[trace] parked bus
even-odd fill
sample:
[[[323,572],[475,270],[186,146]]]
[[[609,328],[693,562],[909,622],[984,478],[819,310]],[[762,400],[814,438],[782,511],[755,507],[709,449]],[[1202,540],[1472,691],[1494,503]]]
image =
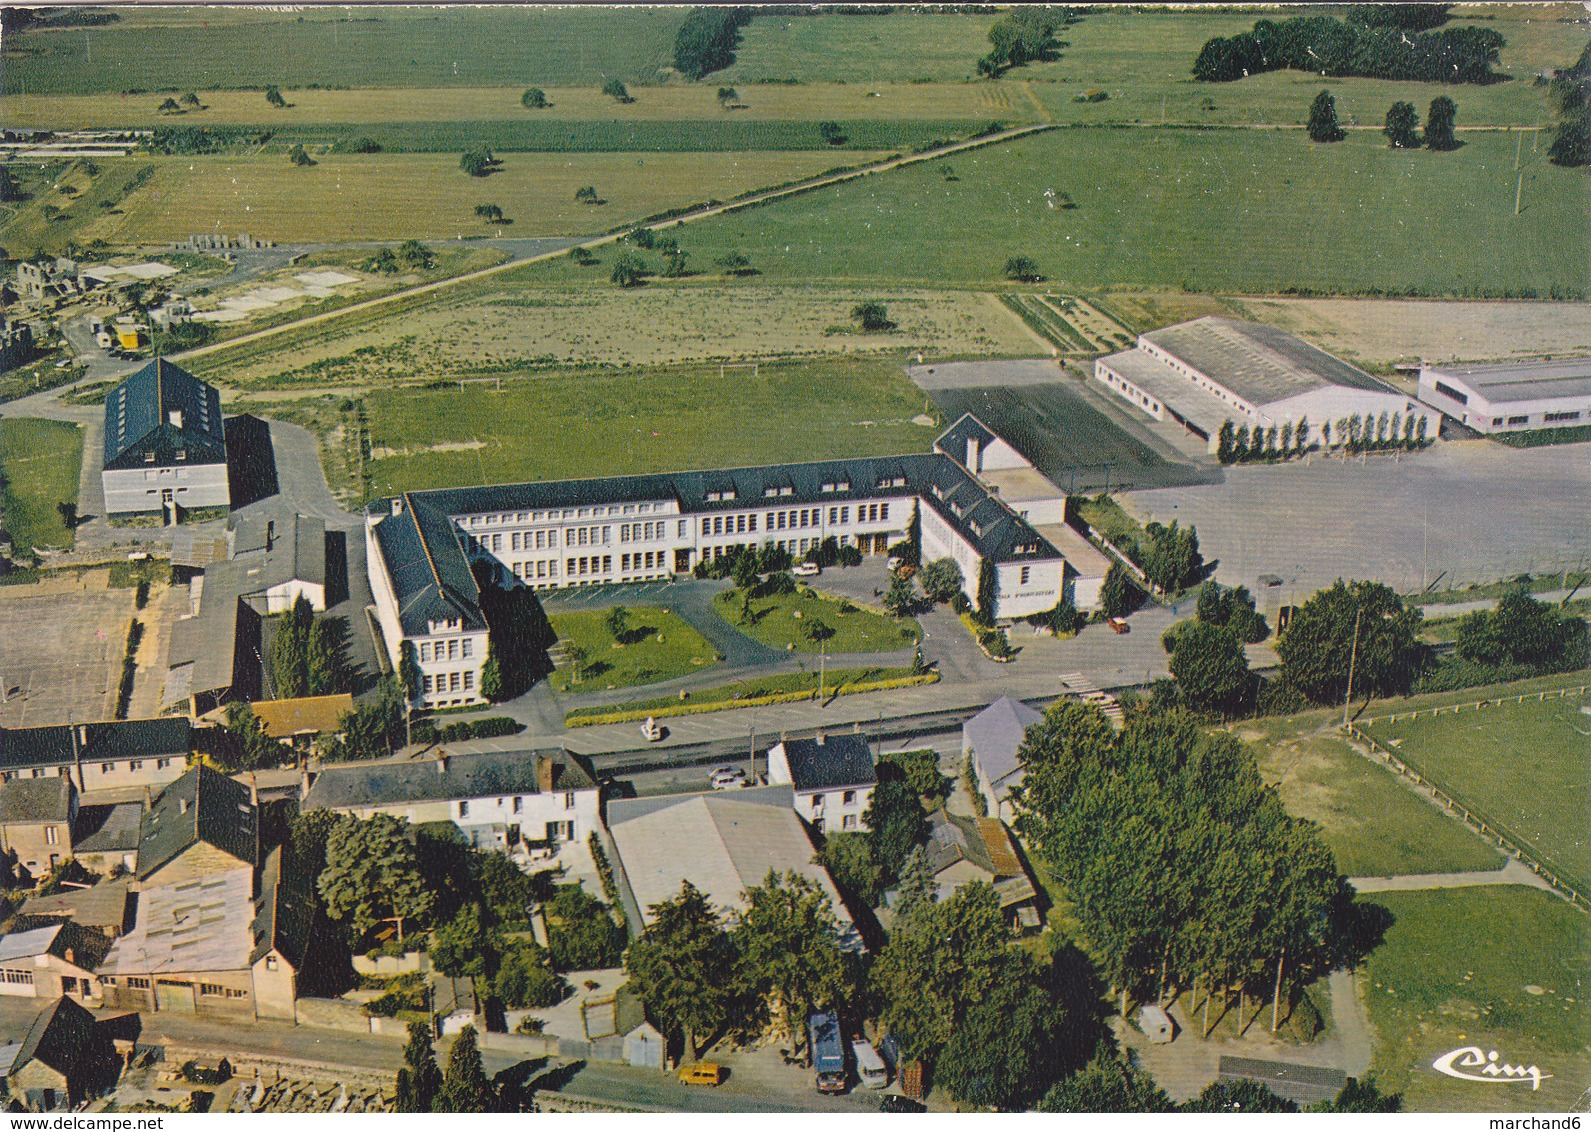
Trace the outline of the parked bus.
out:
[[[817,1090],[823,1093],[844,1093],[847,1087],[847,1072],[845,1048],[837,1015],[832,1011],[810,1014],[809,1019],[809,1038]]]
[[[851,1043],[851,1048],[859,1081],[862,1086],[869,1089],[883,1089],[888,1085],[889,1075],[883,1059],[870,1043],[864,1040],[858,1040]]]

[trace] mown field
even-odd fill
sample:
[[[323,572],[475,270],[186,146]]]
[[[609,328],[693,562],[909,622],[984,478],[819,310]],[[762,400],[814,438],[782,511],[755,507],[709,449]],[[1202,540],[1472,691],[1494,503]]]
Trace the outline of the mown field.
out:
[[[167,19],[163,9],[102,27],[31,31],[7,39],[2,93],[74,93],[279,86],[458,87],[529,85],[600,85],[609,77],[631,82],[655,80],[660,69],[672,65],[673,42],[685,10],[665,8],[513,7],[457,9],[401,8],[313,10],[278,13],[206,10],[203,20],[180,10]]]
[[[1321,713],[1312,713],[1300,718],[1261,721],[1252,734],[1245,732],[1267,781],[1275,783],[1290,813],[1318,823],[1341,871],[1350,876],[1378,876],[1496,869],[1504,862],[1498,852],[1391,775],[1354,751]]]
[[[922,635],[916,620],[902,620],[858,607],[847,599],[833,599],[807,587],[793,593],[769,595],[752,599],[742,619],[742,595],[734,590],[716,596],[713,604],[719,615],[747,635],[769,647],[810,654],[891,652],[915,646]],[[812,625],[821,625],[817,639],[812,634]]]
[[[710,262],[701,265],[707,276],[687,281],[655,280],[640,288],[622,289],[607,281],[614,250],[602,249],[597,264],[581,269],[560,260],[545,275],[567,281],[528,286],[529,270],[512,272],[387,313],[366,314],[289,340],[274,340],[194,359],[195,370],[233,387],[259,389],[386,384],[393,380],[504,373],[557,365],[626,365],[726,359],[863,354],[902,357],[916,351],[945,355],[1031,356],[1044,349],[1009,312],[987,294],[963,291],[769,287],[726,277]],[[870,298],[883,301],[897,327],[889,332],[864,333],[851,311]],[[660,257],[641,253],[655,271]]]
[[[65,525],[56,505],[76,502],[82,458],[83,431],[80,426],[62,422],[20,418],[0,420],[0,526],[10,533],[18,556],[26,555],[36,548],[70,549],[74,541],[74,532]]]
[[[754,379],[749,371],[731,370],[721,379],[716,366],[569,375],[505,383],[500,393],[487,386],[377,390],[364,397],[373,447],[394,453],[373,459],[373,495],[433,487],[649,472],[926,451],[939,426],[912,423],[924,410],[924,399],[898,367],[881,361],[835,360],[762,365]],[[326,432],[342,427],[337,397],[295,405],[288,414]],[[334,486],[348,486],[350,476],[338,449],[339,431],[327,449],[328,474]]]
[[[565,662],[549,679],[559,692],[573,693],[592,692],[661,681],[705,670],[720,659],[706,639],[678,616],[659,607],[637,606],[627,608],[628,618],[622,641],[615,638],[606,623],[606,611],[551,613],[550,622],[563,645],[577,645],[585,651],[586,662],[578,682],[574,680],[573,667]]]
[[[704,221],[681,236],[681,245],[706,258],[733,247],[746,251],[775,279],[990,281],[1000,279],[1008,256],[1029,254],[1048,278],[1061,286],[1177,286],[1196,291],[1275,291],[1294,287],[1350,293],[1375,289],[1439,294],[1562,289],[1591,290],[1591,230],[1582,222],[1591,206],[1591,183],[1579,172],[1546,165],[1539,157],[1525,166],[1522,215],[1514,216],[1514,140],[1502,134],[1472,134],[1457,152],[1393,151],[1379,135],[1358,133],[1333,146],[1313,146],[1298,132],[1123,129],[1056,130]],[[1050,209],[1044,191],[1068,192],[1078,207]]]
[[[154,175],[120,202],[118,210],[85,220],[79,240],[98,238],[123,245],[176,240],[196,231],[246,232],[282,242],[339,241],[415,238],[436,239],[485,234],[536,236],[596,233],[675,206],[712,199],[728,199],[748,190],[814,175],[836,163],[832,154],[817,152],[695,154],[591,154],[575,159],[555,155],[510,154],[489,177],[469,177],[454,154],[322,155],[312,167],[299,168],[276,156],[190,158],[157,162]],[[497,203],[511,224],[485,226],[474,214],[476,204]],[[592,185],[604,203],[595,206],[574,200],[577,189]]]
[[[1591,705],[1591,696],[1570,696],[1370,725],[1366,731],[1429,778],[1525,840],[1567,875],[1578,879],[1583,892],[1591,874],[1591,836],[1587,822],[1587,792],[1591,787],[1591,715],[1580,709]]]
[[[1381,893],[1361,899],[1390,911],[1393,923],[1357,977],[1377,1036],[1372,1068],[1383,1091],[1403,1091],[1406,1111],[1566,1111],[1580,1097],[1591,1074],[1591,1025],[1586,1008],[1585,983],[1591,972],[1591,934],[1585,914],[1555,897],[1535,889],[1501,886],[1442,891]],[[1469,1046],[1497,1052],[1499,1062],[1522,1066],[1537,1065],[1546,1077],[1537,1091],[1528,1083],[1507,1084],[1458,1080],[1436,1073],[1430,1066],[1440,1055]]]

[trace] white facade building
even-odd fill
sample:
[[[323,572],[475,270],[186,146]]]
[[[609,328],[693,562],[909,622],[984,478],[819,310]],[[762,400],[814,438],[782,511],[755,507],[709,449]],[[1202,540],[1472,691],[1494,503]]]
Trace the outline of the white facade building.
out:
[[[1591,356],[1547,361],[1530,361],[1483,365],[1436,365],[1422,362],[1419,375],[1419,396],[1422,401],[1469,428],[1487,435],[1544,429],[1591,425]]]
[[[219,396],[214,388],[164,359],[156,359],[121,383],[106,397],[102,480],[106,512],[112,515],[228,506],[230,501],[225,435]]]
[[[864,737],[856,734],[827,736],[821,731],[813,739],[785,739],[768,750],[767,758],[769,784],[792,786],[794,810],[819,833],[867,832],[866,812],[870,806],[876,779],[874,758]]]

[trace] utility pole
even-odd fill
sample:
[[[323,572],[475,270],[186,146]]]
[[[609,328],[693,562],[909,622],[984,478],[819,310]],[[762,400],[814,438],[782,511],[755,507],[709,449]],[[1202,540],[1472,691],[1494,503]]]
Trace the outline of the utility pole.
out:
[[[1352,641],[1345,699],[1343,724],[1345,728],[1348,726],[1353,684],[1353,678],[1356,659],[1357,643],[1362,615],[1362,608],[1356,612],[1354,632]]]
[[[1519,215],[1521,210],[1522,188],[1522,182],[1523,176],[1521,171],[1516,189],[1516,199],[1514,213],[1515,217]]]
[[[1520,162],[1522,142],[1522,131],[1516,135],[1516,155],[1514,167],[1517,172],[1520,167]]]

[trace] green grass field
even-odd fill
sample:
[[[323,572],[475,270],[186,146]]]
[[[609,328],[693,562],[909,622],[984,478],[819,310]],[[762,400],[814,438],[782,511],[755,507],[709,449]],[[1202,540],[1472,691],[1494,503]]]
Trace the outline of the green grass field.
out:
[[[673,39],[685,13],[670,8],[390,8],[282,13],[210,11],[197,28],[191,12],[177,11],[172,19],[161,19],[165,8],[100,28],[29,31],[7,39],[2,93],[73,93],[281,86],[432,87],[600,85],[609,77],[635,83],[657,79],[659,70],[672,64]]]
[[[71,549],[75,535],[63,522],[56,505],[63,502],[76,503],[83,450],[83,428],[68,423],[33,419],[0,419],[0,524],[11,534],[18,557],[26,555],[36,548]]]
[[[681,232],[681,245],[702,258],[737,247],[753,257],[770,279],[998,281],[1008,256],[1028,254],[1057,286],[1181,286],[1190,290],[1273,291],[1287,289],[1473,294],[1591,288],[1591,230],[1582,222],[1591,206],[1591,184],[1581,173],[1526,158],[1522,215],[1514,216],[1514,140],[1500,134],[1472,134],[1456,152],[1393,151],[1379,135],[1356,134],[1333,146],[1313,146],[1299,132],[1157,130],[1061,129],[703,221]],[[1047,208],[1044,191],[1068,192],[1078,205],[1071,210]],[[957,180],[946,180],[941,165],[952,164]]]
[[[406,453],[375,460],[373,491],[378,494],[435,487],[637,473],[926,451],[936,432],[909,419],[923,411],[923,398],[899,368],[882,362],[838,361],[763,365],[755,379],[747,371],[731,370],[721,379],[715,366],[542,378],[505,384],[501,394],[483,386],[429,390],[412,388],[373,392],[365,399],[374,445]],[[348,482],[335,466],[330,469],[333,484]]]
[[[1584,890],[1591,875],[1591,841],[1587,821],[1587,793],[1591,786],[1591,716],[1580,709],[1591,704],[1591,696],[1570,696],[1370,725],[1364,729],[1429,779],[1480,810],[1530,846]]]
[[[912,675],[911,668],[853,668],[829,669],[821,673],[816,661],[809,661],[810,669],[803,672],[752,678],[692,692],[683,701],[678,695],[641,700],[621,705],[577,708],[565,714],[568,722],[618,711],[631,712],[660,710],[678,706],[682,703],[693,705],[721,705],[723,709],[731,709],[738,701],[776,694],[809,693],[816,699],[821,679],[824,697],[844,694],[855,685],[906,678]]]
[[[915,620],[901,620],[858,607],[853,603],[803,588],[791,594],[765,596],[750,602],[750,620],[741,619],[742,598],[735,590],[717,595],[713,602],[720,615],[747,635],[770,647],[814,654],[825,650],[828,654],[893,651],[914,646],[921,638],[921,630]],[[833,633],[820,643],[809,636],[809,627],[815,623],[823,625]]]
[[[1591,973],[1591,932],[1586,915],[1539,889],[1493,887],[1443,891],[1374,894],[1361,900],[1385,907],[1395,920],[1358,977],[1377,1036],[1373,1067],[1383,1091],[1404,1091],[1406,1108],[1415,1111],[1468,1111],[1472,1110],[1565,1111],[1580,1095],[1591,1072],[1591,1026],[1586,1007],[1586,982]],[[1430,1069],[1433,1060],[1446,1052],[1471,1045],[1498,1052],[1499,1062],[1537,1066],[1550,1077],[1534,1092],[1529,1084],[1491,1084],[1452,1079]]]
[[[655,682],[706,670],[720,659],[709,643],[692,627],[676,615],[658,607],[639,606],[627,608],[629,614],[623,640],[617,640],[605,624],[606,611],[552,613],[549,619],[561,643],[578,645],[586,651],[587,665],[576,684],[571,667],[565,663],[550,678],[552,686],[560,692],[592,692]]]
[[[1398,781],[1393,775],[1356,753],[1319,712],[1300,717],[1259,721],[1251,744],[1266,781],[1275,783],[1290,814],[1318,823],[1341,871],[1350,877],[1496,869],[1504,859],[1477,836]]]

